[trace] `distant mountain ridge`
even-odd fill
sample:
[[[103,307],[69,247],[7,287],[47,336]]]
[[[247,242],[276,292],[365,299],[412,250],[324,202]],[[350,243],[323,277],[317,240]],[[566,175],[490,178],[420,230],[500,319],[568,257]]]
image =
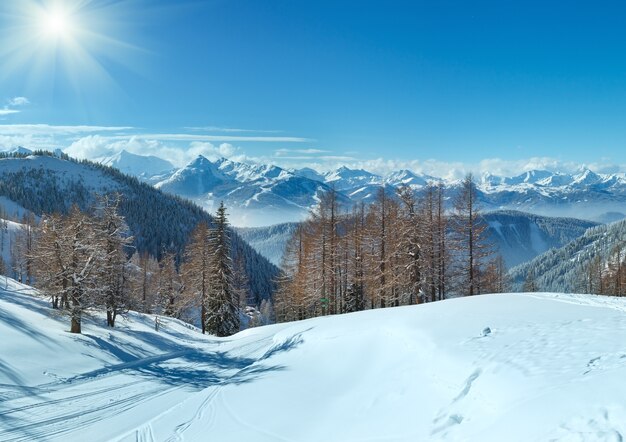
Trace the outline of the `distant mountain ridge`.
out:
[[[172,163],[155,156],[142,156],[130,153],[124,149],[112,156],[96,159],[95,161],[107,166],[116,168],[122,172],[140,178],[148,178],[171,171],[174,167]]]
[[[584,289],[590,263],[594,259],[600,258],[606,263],[616,248],[623,249],[626,245],[626,219],[610,224],[593,227],[587,230],[584,234],[561,247],[552,249],[538,256],[532,260],[511,269],[509,273],[515,290],[521,291],[526,280],[530,275],[536,286],[537,290],[548,290],[558,292],[579,292]]]
[[[390,187],[390,192],[402,185],[407,185],[419,192],[430,183],[442,183],[446,188],[449,203],[460,187],[459,180],[447,180],[407,170],[394,171],[384,176],[361,169],[353,169],[343,166],[329,172],[321,173],[310,168],[286,169],[274,165],[232,161],[224,158],[214,161],[200,156],[182,167],[153,173],[152,159],[141,162],[141,156],[127,153],[115,159],[99,159],[104,164],[110,164],[166,191],[192,200],[208,210],[214,210],[219,201],[224,201],[231,211],[235,224],[243,226],[258,226],[302,220],[317,203],[321,192],[333,188],[339,193],[341,201],[350,207],[354,203],[372,201],[381,186]],[[518,210],[542,215],[581,218],[592,220],[619,219],[625,217],[626,189],[626,173],[601,174],[584,169],[576,173],[570,174],[545,170],[530,170],[514,177],[498,176],[487,173],[476,177],[479,201],[484,210]]]
[[[485,213],[484,217],[488,227],[487,234],[489,242],[493,245],[495,250],[503,257],[508,268],[513,267],[533,259],[537,256],[551,249],[560,247],[581,236],[590,228],[599,225],[593,222],[570,218],[548,217],[510,210]]]

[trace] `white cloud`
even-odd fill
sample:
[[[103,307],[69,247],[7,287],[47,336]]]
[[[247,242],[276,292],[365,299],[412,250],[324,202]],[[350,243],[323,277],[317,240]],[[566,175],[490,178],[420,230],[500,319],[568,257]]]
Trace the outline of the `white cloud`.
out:
[[[32,124],[31,124],[5,124],[0,126],[0,134],[9,135],[33,135],[37,134],[52,135],[77,135],[85,133],[110,132],[118,132],[132,130],[132,127],[118,127],[100,126],[78,125],[73,126],[67,125]]]
[[[143,138],[164,141],[186,141],[191,142],[195,141],[202,142],[267,142],[280,143],[284,142],[301,143],[314,141],[309,139],[300,137],[259,136],[240,136],[218,135],[186,134],[175,134],[153,133],[149,133],[147,134],[137,134]],[[110,138],[124,139],[128,135],[117,135]]]
[[[75,141],[63,151],[71,156],[83,159],[96,159],[113,155],[123,150],[140,155],[153,155],[166,160],[177,166],[181,167],[201,155],[213,160],[224,157],[242,160],[245,156],[234,157],[238,149],[229,143],[223,143],[216,145],[206,142],[193,142],[185,147],[169,145],[158,140],[145,139],[139,136],[130,136],[124,139],[113,138],[96,134],[83,137]]]
[[[311,155],[316,155],[329,153],[331,151],[311,148],[307,149],[290,149],[282,148],[274,151],[275,156],[288,156],[292,154]]]
[[[218,132],[231,133],[280,133],[283,131],[273,130],[260,130],[248,129],[234,128],[214,126],[205,126],[197,127],[191,126],[193,127],[185,127],[185,129],[196,131]]]
[[[11,109],[9,109],[5,107],[4,109],[0,109],[0,116],[4,116],[13,114],[21,112],[19,110]]]
[[[30,104],[30,103],[29,99],[25,97],[19,96],[20,97],[15,97],[8,100],[8,105],[11,106],[15,107],[24,106]]]
[[[46,137],[27,135],[0,135],[0,147],[5,150],[21,146],[33,149],[52,149],[55,145],[53,139]]]
[[[469,163],[431,159],[400,159],[364,158],[359,152],[340,152],[304,146],[300,148],[281,148],[272,150],[265,156],[250,157],[239,147],[235,147],[234,142],[295,143],[304,143],[312,141],[306,138],[274,136],[240,136],[179,133],[169,134],[157,133],[153,134],[139,133],[137,129],[129,126],[50,125],[46,124],[0,124],[0,147],[7,148],[22,146],[33,149],[49,149],[68,146],[65,151],[72,156],[91,159],[112,155],[124,149],[130,152],[143,155],[154,155],[167,160],[178,166],[184,165],[200,154],[214,160],[222,156],[238,161],[252,161],[292,168],[310,167],[322,172],[344,166],[356,169],[365,169],[382,176],[400,169],[408,169],[412,171],[446,179],[459,179],[471,171],[477,176],[487,172],[498,176],[514,176],[533,169],[541,169],[570,173],[576,172],[586,167],[601,173],[626,172],[626,165],[616,163],[609,158],[601,158],[594,162],[582,164],[551,157],[535,157],[516,159],[488,158]],[[14,109],[3,109],[0,113],[5,112],[16,113]],[[230,131],[244,131],[236,128]]]
[[[226,143],[222,143],[218,146],[208,142],[192,142],[188,148],[183,150],[185,158],[189,161],[195,159],[198,155],[202,155],[212,160],[215,160],[222,157],[229,158],[233,157],[237,150],[232,144]]]

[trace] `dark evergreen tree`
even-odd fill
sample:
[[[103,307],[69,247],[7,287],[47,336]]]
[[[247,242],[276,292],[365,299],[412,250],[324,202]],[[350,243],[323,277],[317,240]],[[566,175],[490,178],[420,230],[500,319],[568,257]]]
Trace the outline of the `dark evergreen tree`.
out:
[[[210,227],[208,232],[209,260],[210,277],[209,284],[209,293],[207,303],[207,309],[205,321],[207,331],[217,336],[229,336],[239,331],[239,297],[233,286],[233,269],[230,248],[230,241],[226,209],[222,201],[215,217],[214,226]]]

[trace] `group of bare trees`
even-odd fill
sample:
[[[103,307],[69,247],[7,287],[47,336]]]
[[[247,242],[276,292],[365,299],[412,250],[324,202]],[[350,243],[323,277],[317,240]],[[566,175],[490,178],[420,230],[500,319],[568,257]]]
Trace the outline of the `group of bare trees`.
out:
[[[117,201],[104,196],[99,202],[93,214],[84,213],[75,207],[66,216],[55,214],[43,217],[36,232],[36,239],[27,259],[30,263],[36,284],[44,292],[51,297],[52,307],[68,312],[71,320],[71,332],[80,334],[82,317],[87,309],[100,307],[106,310],[108,326],[113,327],[118,314],[129,307],[130,295],[131,268],[126,248],[133,239],[127,235],[127,228],[122,217],[117,212]]]
[[[451,212],[444,207],[446,198],[443,185],[430,185],[418,196],[410,187],[402,187],[393,193],[387,188],[379,189],[374,202],[368,205],[362,204],[347,212],[341,210],[336,192],[331,190],[322,196],[319,206],[306,222],[300,225],[289,242],[284,256],[283,271],[275,297],[275,312],[277,321],[294,320],[323,315],[441,300],[450,295],[471,295],[489,292],[502,292],[507,288],[504,264],[500,257],[496,257],[486,238],[486,225],[478,209],[475,184],[472,176],[468,174],[454,200],[454,206]]]
[[[16,252],[12,255],[14,274],[19,273],[20,281],[33,284],[49,297],[54,309],[69,316],[71,332],[81,333],[82,319],[87,312],[105,311],[107,325],[114,328],[117,317],[132,309],[140,312],[175,317],[201,325],[202,331],[225,337],[239,330],[240,295],[236,281],[248,281],[232,269],[229,231],[225,207],[221,206],[212,225],[203,222],[198,225],[181,259],[173,253],[163,252],[158,260],[146,253],[135,253],[132,236],[124,219],[119,213],[120,196],[102,196],[90,211],[86,212],[74,207],[66,214],[43,215],[37,223],[33,218],[23,226],[14,239]]]
[[[579,286],[579,291],[586,293],[617,296],[626,296],[626,252],[623,244],[618,244],[613,249],[608,257],[604,259],[598,254],[589,262],[583,275],[581,275]]]

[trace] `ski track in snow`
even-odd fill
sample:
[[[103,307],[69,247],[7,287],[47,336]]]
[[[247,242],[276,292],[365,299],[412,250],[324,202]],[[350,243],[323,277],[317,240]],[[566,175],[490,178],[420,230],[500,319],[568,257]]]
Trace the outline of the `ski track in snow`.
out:
[[[10,336],[0,341],[0,440],[4,442],[93,440],[193,442],[197,440],[236,441],[364,441],[469,440],[492,441],[623,441],[626,434],[626,346],[626,300],[582,295],[529,294],[525,295],[498,295],[447,301],[415,307],[379,310],[252,329],[230,338],[205,337],[173,320],[164,320],[159,334],[151,330],[152,318],[134,315],[131,322],[121,322],[119,331],[87,324],[84,336],[70,336],[58,319],[40,316],[47,304],[21,292],[0,290],[0,320],[0,334]],[[64,348],[64,358],[53,357]],[[31,353],[50,351],[40,357]]]
[[[22,405],[20,399],[30,399],[24,394],[0,402],[0,422],[5,421],[11,423],[10,428],[0,428],[0,440],[4,441],[41,440],[77,431],[103,419],[113,416],[130,409],[147,400],[153,400],[160,396],[184,387],[182,386],[167,387],[156,385],[145,379],[122,379],[118,385],[102,378],[122,375],[124,370],[135,368],[179,357],[181,352],[146,358],[130,363],[109,367],[102,369],[102,373],[86,373],[64,381],[40,385],[32,389],[41,392],[39,401]],[[28,414],[36,417],[28,419],[28,423],[21,423],[22,418],[17,416]]]

